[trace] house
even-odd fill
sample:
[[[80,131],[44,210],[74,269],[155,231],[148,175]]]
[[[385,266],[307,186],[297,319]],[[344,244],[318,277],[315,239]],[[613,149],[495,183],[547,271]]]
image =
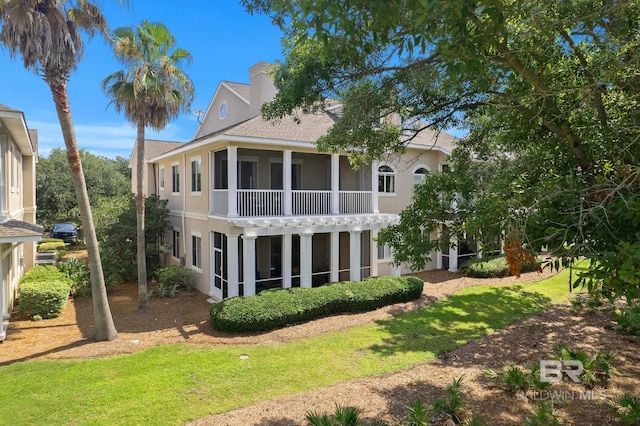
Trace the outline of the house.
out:
[[[8,322],[14,301],[17,296],[19,277],[35,264],[35,242],[40,240],[43,229],[36,225],[35,170],[37,159],[37,134],[35,130],[29,130],[22,112],[0,104],[0,313],[2,317],[2,328],[0,328],[0,342],[5,339]]]
[[[217,88],[193,140],[184,144],[150,140],[145,142],[146,194],[156,194],[168,201],[172,229],[164,240],[164,263],[182,264],[200,274],[198,288],[216,300],[239,295],[251,295],[268,288],[309,287],[342,280],[358,281],[370,276],[400,274],[403,270],[392,265],[392,255],[388,247],[376,245],[378,231],[396,221],[400,211],[410,203],[414,184],[421,182],[426,173],[442,171],[455,139],[449,134],[422,131],[409,144],[405,154],[353,170],[345,153],[319,153],[314,143],[338,118],[339,104],[318,113],[301,115],[299,122],[289,117],[275,122],[265,121],[260,115],[260,106],[274,97],[276,90],[267,73],[267,64],[259,63],[249,69],[249,84],[222,81]],[[437,253],[429,267],[455,266],[456,259],[447,259],[448,253]],[[135,147],[130,164],[136,167]],[[134,170],[132,188],[137,188]]]

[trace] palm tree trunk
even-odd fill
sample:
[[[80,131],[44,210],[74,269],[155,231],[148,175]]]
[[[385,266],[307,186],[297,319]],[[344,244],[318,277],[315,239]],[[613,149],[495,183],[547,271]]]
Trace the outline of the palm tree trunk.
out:
[[[53,97],[62,131],[67,153],[67,158],[76,195],[87,247],[91,281],[95,330],[94,338],[98,341],[113,340],[117,335],[108,301],[96,234],[84,175],[80,155],[77,144],[69,104],[66,84],[55,84],[48,81]]]
[[[138,312],[147,312],[149,309],[147,289],[146,254],[145,231],[145,202],[144,185],[146,173],[145,172],[144,154],[145,148],[145,128],[143,123],[138,123],[137,128],[137,149],[136,154],[137,158],[136,165],[137,170],[136,179],[136,201],[137,235],[137,260],[138,282]]]

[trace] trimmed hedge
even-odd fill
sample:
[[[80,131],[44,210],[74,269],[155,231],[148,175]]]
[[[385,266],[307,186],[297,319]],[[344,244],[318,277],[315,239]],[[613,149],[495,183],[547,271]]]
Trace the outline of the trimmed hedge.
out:
[[[39,252],[54,252],[60,249],[65,249],[65,246],[66,247],[64,242],[60,240],[59,242],[57,241],[53,241],[49,242],[41,243],[38,245],[37,250]]]
[[[226,332],[246,332],[267,331],[335,314],[364,312],[373,310],[396,303],[405,302],[419,298],[423,289],[423,281],[415,277],[373,277],[360,282],[344,282],[329,284],[315,288],[298,288],[266,290],[254,296],[229,298],[213,305],[210,310],[211,323],[214,329]]]
[[[72,283],[70,279],[56,268],[52,266],[36,266],[27,272],[19,281],[19,290],[20,294],[19,301],[18,310],[32,317],[38,316],[44,319],[54,318],[60,315],[64,309],[68,300]]]
[[[495,256],[497,257],[477,258],[473,258],[461,267],[461,272],[470,277],[477,278],[497,278],[510,276],[505,256]],[[535,271],[536,263],[528,263],[522,265],[521,273],[523,273]]]

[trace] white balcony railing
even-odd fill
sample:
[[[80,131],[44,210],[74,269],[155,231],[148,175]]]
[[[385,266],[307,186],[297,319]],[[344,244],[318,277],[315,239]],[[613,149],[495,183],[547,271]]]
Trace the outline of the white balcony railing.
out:
[[[358,214],[371,213],[372,211],[371,192],[367,191],[340,191],[339,196],[339,210],[341,214]]]
[[[293,215],[327,215],[331,213],[331,191],[303,190],[294,190],[292,193],[292,211]]]
[[[270,216],[285,216],[285,194],[283,190],[253,190],[239,189],[237,193],[237,214],[241,217]],[[291,194],[292,216],[319,215],[332,215],[332,190],[293,190]],[[372,212],[372,193],[368,191],[339,191],[339,205],[338,214],[364,214]],[[211,203],[210,210],[212,215],[225,216],[229,214],[228,195],[228,189],[216,189],[211,191]]]
[[[238,190],[238,215],[242,217],[265,216],[282,216],[284,213],[284,190]]]

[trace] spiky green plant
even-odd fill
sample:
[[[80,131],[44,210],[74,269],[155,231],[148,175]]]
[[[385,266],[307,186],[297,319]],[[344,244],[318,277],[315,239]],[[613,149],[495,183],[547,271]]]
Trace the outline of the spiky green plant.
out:
[[[626,425],[636,425],[640,424],[640,399],[626,392],[625,394],[607,402],[610,410],[619,421]]]
[[[525,422],[525,426],[559,426],[560,424],[554,411],[553,404],[552,402],[541,401],[534,412],[526,417]]]

